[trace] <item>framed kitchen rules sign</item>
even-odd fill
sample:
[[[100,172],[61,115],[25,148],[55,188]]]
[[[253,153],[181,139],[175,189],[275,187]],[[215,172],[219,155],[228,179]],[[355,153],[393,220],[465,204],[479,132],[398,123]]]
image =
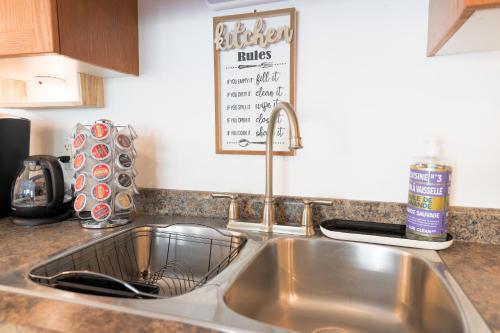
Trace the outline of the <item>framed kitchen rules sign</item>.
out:
[[[269,117],[275,105],[281,101],[286,101],[295,107],[295,78],[297,29],[295,8],[285,9],[228,16],[213,17],[213,39],[215,74],[216,142],[216,154],[264,154],[267,131]],[[287,117],[283,114],[278,117],[274,140],[274,152],[278,155],[293,155],[293,150],[288,149],[290,131]]]

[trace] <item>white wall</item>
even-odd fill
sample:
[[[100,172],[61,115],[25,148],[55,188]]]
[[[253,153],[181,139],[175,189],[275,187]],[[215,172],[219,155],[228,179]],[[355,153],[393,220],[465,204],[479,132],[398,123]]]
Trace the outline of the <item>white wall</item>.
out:
[[[274,3],[258,9],[296,7],[299,13],[298,72],[298,110],[304,146],[294,158],[275,158],[275,193],[280,194],[334,197],[383,201],[406,202],[409,163],[426,137],[435,136],[442,140],[448,157],[455,161],[454,196],[451,204],[457,205],[500,208],[500,52],[426,58],[427,2],[422,0],[298,0]],[[141,76],[106,80],[106,106],[105,110],[7,111],[33,119],[32,153],[62,153],[64,141],[77,121],[89,122],[104,117],[119,123],[132,123],[139,133],[138,185],[161,188],[228,191],[262,193],[264,189],[264,156],[220,156],[214,153],[213,66],[211,36],[211,16],[248,11],[252,8],[213,13],[202,0],[140,0],[140,38]]]

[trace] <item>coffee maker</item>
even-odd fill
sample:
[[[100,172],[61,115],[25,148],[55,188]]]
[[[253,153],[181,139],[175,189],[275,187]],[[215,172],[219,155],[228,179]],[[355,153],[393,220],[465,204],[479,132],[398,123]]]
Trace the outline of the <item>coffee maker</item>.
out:
[[[30,130],[30,120],[2,114],[0,114],[0,218],[7,216],[12,215],[11,204],[11,189],[23,160],[29,156]]]

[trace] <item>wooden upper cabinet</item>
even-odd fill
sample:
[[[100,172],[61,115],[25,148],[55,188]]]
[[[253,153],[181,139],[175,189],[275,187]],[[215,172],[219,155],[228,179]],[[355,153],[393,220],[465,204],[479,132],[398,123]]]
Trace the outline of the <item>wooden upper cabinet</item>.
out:
[[[138,19],[137,0],[0,0],[0,57],[12,57],[28,55],[53,54],[60,54],[89,64],[98,66],[124,73],[138,75],[139,71],[138,48]]]
[[[61,54],[93,64],[116,70],[121,72],[138,75],[139,71],[138,46],[138,17],[137,0],[57,0],[57,13],[59,25],[59,34]]]
[[[55,0],[0,0],[0,56],[10,56],[25,55],[43,53],[54,53],[59,51],[59,45],[56,4]]]
[[[488,51],[500,50],[500,0],[429,0],[429,7],[428,36],[428,48],[427,52],[429,56],[462,53]]]

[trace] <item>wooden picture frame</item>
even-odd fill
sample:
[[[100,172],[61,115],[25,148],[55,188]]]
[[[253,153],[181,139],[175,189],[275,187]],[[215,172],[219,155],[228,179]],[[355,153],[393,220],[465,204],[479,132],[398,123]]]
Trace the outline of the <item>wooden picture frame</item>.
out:
[[[294,7],[283,9],[234,15],[215,17],[213,19],[213,37],[215,42],[216,34],[216,30],[219,23],[229,23],[262,18],[265,22],[265,18],[270,18],[282,16],[289,16],[289,26],[293,33],[293,37],[289,43],[289,70],[289,79],[288,83],[289,89],[286,90],[288,95],[288,101],[295,109],[296,103],[296,95],[295,91],[296,87],[296,60],[297,38],[296,11]],[[217,154],[265,155],[265,145],[262,145],[263,149],[224,149],[222,142],[222,112],[221,108],[223,103],[221,93],[221,65],[220,52],[226,52],[223,50],[218,50],[214,41],[213,46],[214,57],[215,99],[215,145]],[[274,155],[291,156],[295,155],[295,151],[287,148],[289,150],[274,151]],[[272,49],[271,43],[267,48]],[[267,131],[267,123],[265,123],[265,128]],[[254,64],[253,67],[259,67]],[[287,133],[289,134],[289,127]],[[286,144],[288,148],[288,142]]]

